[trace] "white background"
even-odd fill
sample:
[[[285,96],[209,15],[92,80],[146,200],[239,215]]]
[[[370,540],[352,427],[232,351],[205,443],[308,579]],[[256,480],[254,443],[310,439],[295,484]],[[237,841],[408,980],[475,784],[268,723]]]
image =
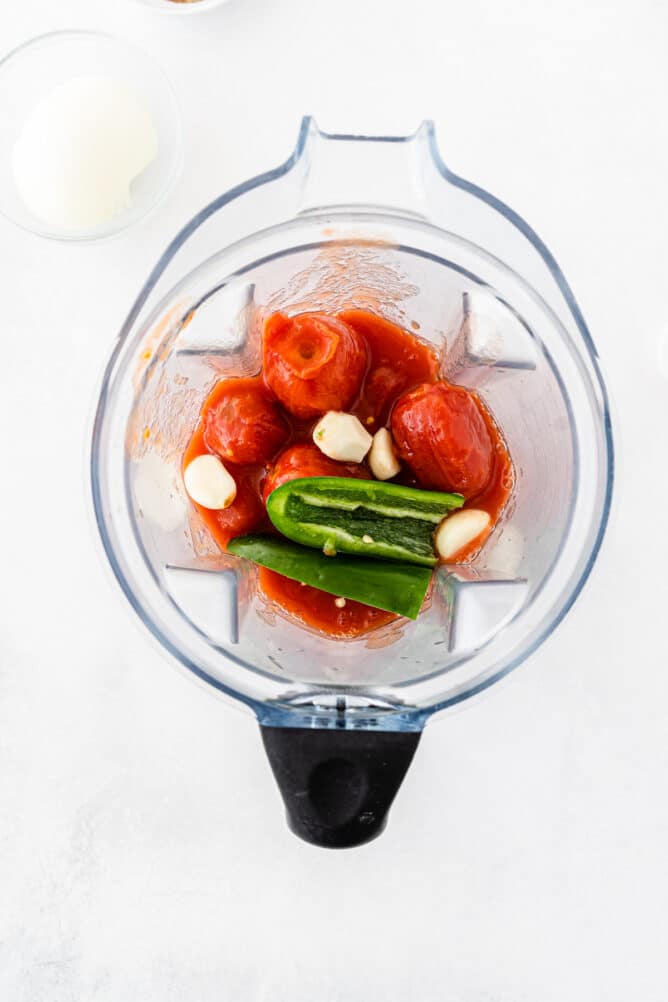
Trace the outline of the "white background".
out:
[[[0,0],[0,49],[60,27],[106,27],[144,44],[167,70],[182,100],[188,149],[183,176],[161,211],[117,240],[79,247],[41,241],[0,221],[0,426],[2,433],[0,672],[0,999],[4,1002],[358,1002],[663,1002],[668,994],[666,901],[668,886],[667,442],[668,390],[668,114],[667,8],[665,0],[530,3],[517,0],[233,0],[219,11],[186,18],[161,16],[128,0]],[[305,111],[330,130],[396,133],[412,130],[425,115],[436,119],[442,153],[452,168],[502,197],[532,223],[554,252],[576,291],[600,350],[617,410],[620,466],[613,524],[596,570],[573,612],[540,652],[477,705],[430,725],[382,839],[358,851],[335,854],[307,847],[288,833],[255,725],[173,671],[118,598],[95,548],[84,483],[83,452],[96,381],[119,324],[145,275],[176,228],[213,195],[285,159]]]

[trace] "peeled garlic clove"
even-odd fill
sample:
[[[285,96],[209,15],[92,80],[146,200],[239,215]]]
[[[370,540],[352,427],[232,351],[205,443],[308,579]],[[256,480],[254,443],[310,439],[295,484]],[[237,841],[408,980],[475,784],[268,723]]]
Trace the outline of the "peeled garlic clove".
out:
[[[317,424],[313,432],[313,441],[324,454],[333,460],[361,463],[372,445],[372,437],[354,415],[342,412],[330,411]]]
[[[205,454],[197,457],[189,463],[184,472],[184,483],[188,494],[192,500],[206,508],[213,510],[221,510],[230,506],[236,497],[237,490],[235,481],[218,457],[210,454]]]
[[[451,560],[461,551],[485,531],[489,527],[491,520],[490,516],[486,511],[475,509],[466,509],[458,511],[444,519],[437,530],[434,539],[435,544],[438,555],[442,560]]]
[[[387,480],[397,475],[400,471],[401,467],[395,452],[392,436],[388,429],[380,428],[374,436],[369,455],[369,464],[374,477],[379,480]]]

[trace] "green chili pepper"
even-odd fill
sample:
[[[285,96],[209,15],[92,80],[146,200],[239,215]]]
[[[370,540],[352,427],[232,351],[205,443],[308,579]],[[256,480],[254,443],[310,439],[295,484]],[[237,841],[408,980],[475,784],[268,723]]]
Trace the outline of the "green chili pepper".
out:
[[[463,495],[427,491],[376,481],[333,477],[297,478],[284,484],[271,493],[267,501],[267,511],[273,524],[283,535],[301,544],[321,549],[328,557],[339,552],[404,561],[427,566],[436,565],[433,537],[434,530],[451,510],[463,506]]]
[[[238,555],[285,576],[334,595],[350,599],[413,619],[417,618],[429,585],[431,574],[429,569],[412,565],[342,556],[331,558],[311,549],[269,536],[250,535],[233,539],[228,545],[228,552]]]

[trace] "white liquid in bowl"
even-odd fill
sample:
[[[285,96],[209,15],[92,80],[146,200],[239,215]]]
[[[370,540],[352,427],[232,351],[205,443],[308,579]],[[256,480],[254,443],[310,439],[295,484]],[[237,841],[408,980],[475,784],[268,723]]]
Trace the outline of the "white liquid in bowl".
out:
[[[38,103],[27,120],[13,149],[12,167],[17,190],[27,209],[44,224],[72,233],[81,230],[93,230],[109,222],[131,206],[131,183],[158,157],[159,145],[155,123],[141,97],[131,86],[109,77],[79,76],[56,87]]]

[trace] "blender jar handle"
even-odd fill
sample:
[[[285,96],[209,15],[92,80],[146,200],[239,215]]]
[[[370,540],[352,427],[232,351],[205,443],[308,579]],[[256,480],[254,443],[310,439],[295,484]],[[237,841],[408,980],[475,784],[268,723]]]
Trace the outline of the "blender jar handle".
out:
[[[325,133],[310,116],[302,120],[296,148],[280,166],[248,180],[225,192],[200,210],[173,239],[149,275],[121,330],[121,341],[139,328],[165,293],[172,288],[177,278],[221,249],[249,234],[313,212],[331,215],[352,208],[372,212],[377,209],[415,219],[453,233],[499,257],[527,280],[552,308],[572,337],[582,337],[593,354],[594,349],[580,309],[564,276],[545,244],[519,215],[494,196],[452,172],[441,158],[432,121],[424,121],[413,134],[402,136],[361,136]]]
[[[433,131],[432,122],[424,121],[413,134],[402,136],[370,136],[326,133],[319,128],[312,118],[303,121],[303,151],[304,171],[298,194],[296,213],[328,213],[363,207],[366,212],[380,211],[429,219],[430,211],[427,196],[427,173],[431,168],[430,144]]]
[[[167,291],[173,288],[179,278],[225,247],[253,233],[312,212],[334,211],[364,204],[368,208],[383,208],[424,217],[428,215],[427,191],[424,182],[424,168],[429,159],[428,148],[433,130],[431,123],[425,121],[412,135],[400,137],[372,137],[328,134],[319,129],[313,118],[307,116],[302,120],[296,145],[286,160],[277,167],[247,180],[225,192],[203,207],[174,237],[154,267],[141,290],[121,331],[123,338],[138,328]]]
[[[381,833],[386,825],[388,812],[411,763],[421,735],[421,731],[377,731],[332,727],[302,728],[260,725],[264,746],[286,807],[288,823],[292,831],[304,841],[324,848],[349,848],[364,844]]]

